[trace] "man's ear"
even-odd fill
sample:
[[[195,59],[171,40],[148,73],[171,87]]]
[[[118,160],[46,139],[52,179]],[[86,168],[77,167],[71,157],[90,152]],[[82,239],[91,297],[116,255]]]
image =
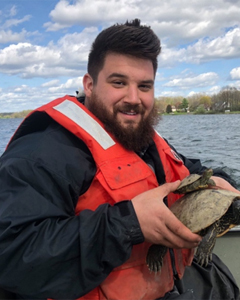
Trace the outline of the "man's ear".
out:
[[[88,73],[84,75],[83,80],[84,94],[85,92],[86,97],[90,97],[92,93],[93,85],[93,80],[91,76]]]

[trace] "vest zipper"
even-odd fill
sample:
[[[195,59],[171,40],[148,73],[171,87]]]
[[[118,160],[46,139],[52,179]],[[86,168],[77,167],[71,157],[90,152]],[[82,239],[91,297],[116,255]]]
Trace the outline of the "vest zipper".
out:
[[[176,268],[175,259],[174,252],[172,248],[169,249],[171,261],[173,273],[174,280],[179,279],[178,273]]]

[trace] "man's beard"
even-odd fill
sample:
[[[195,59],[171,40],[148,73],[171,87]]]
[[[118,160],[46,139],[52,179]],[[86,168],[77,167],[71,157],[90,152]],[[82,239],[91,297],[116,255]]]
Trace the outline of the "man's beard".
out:
[[[108,132],[112,133],[118,142],[124,147],[128,150],[138,152],[142,150],[148,146],[152,139],[154,134],[154,126],[158,124],[160,117],[155,106],[146,118],[144,118],[145,109],[139,105],[133,105],[126,103],[120,106],[114,106],[114,110],[112,114],[108,111],[102,102],[97,95],[93,94],[89,100],[88,108],[99,120],[103,122],[105,128]],[[142,115],[142,117],[137,127],[134,127],[134,124],[131,120],[125,127],[117,121],[117,114],[120,110],[125,112],[129,112],[133,111]]]

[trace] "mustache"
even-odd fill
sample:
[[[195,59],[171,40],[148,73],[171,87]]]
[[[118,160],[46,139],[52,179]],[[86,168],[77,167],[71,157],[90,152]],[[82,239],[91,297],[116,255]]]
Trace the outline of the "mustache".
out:
[[[122,104],[118,106],[114,107],[114,111],[115,113],[119,111],[124,112],[133,112],[139,114],[144,114],[145,110],[143,106],[139,104],[135,104],[125,103],[126,104]]]

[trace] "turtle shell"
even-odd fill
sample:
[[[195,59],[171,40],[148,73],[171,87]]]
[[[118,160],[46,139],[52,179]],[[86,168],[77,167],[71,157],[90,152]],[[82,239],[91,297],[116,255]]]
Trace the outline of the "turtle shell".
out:
[[[227,190],[217,189],[205,189],[186,194],[174,203],[170,208],[170,209],[179,220],[194,233],[197,233],[206,228],[215,222],[223,216],[226,212],[230,206],[232,202],[236,199],[240,199],[240,195],[236,193]],[[232,226],[229,224],[229,228]]]
[[[191,174],[182,180],[182,181],[177,189],[174,193],[183,194],[198,190],[208,188],[209,185],[215,185],[214,181],[210,179],[213,173],[212,169],[206,169],[203,173],[202,175],[196,174]]]

